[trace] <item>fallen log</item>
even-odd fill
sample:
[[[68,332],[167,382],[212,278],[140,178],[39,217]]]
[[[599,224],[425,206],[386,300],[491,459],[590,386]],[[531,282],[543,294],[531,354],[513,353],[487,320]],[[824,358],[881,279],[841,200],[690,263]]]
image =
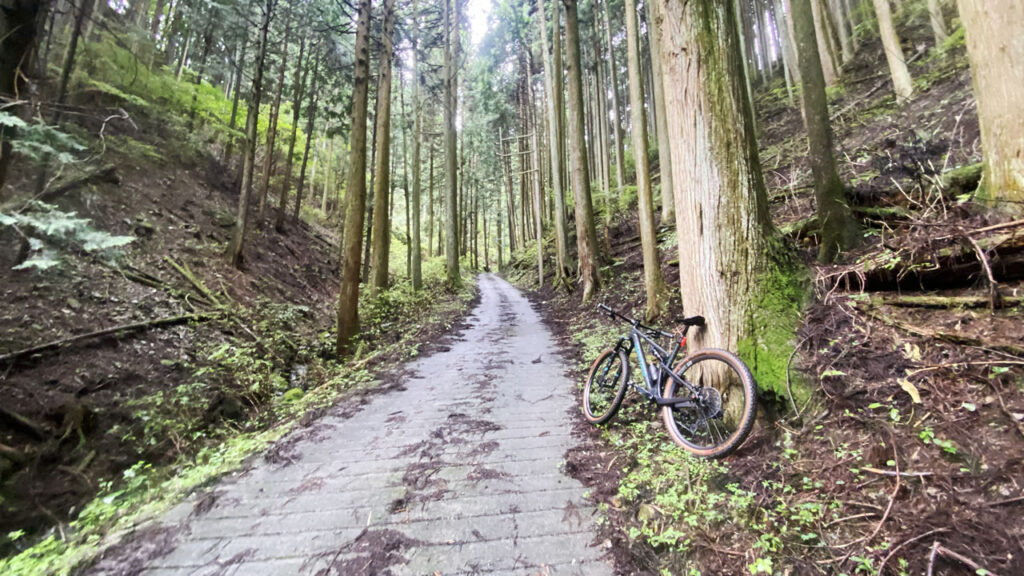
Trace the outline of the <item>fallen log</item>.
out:
[[[855,265],[836,267],[818,278],[827,291],[835,286],[864,291],[929,290],[970,286],[986,276],[985,266],[979,258],[979,252],[970,241],[962,242],[950,237],[938,248],[913,252],[906,250],[883,250],[863,259]],[[999,230],[998,234],[977,238],[969,232],[961,236],[974,238],[980,250],[987,254],[988,263],[995,280],[1000,281],[1024,277],[1024,235],[1018,230]]]
[[[978,308],[990,306],[990,300],[988,296],[948,296],[926,295],[893,295],[873,298],[875,302],[890,306],[916,308],[947,308],[951,309],[962,308]],[[1024,304],[1024,297],[1001,297],[998,302],[999,307],[1012,307]]]
[[[957,334],[922,328],[902,322],[864,305],[855,305],[857,310],[885,324],[914,336],[939,340],[951,343],[974,347],[992,351],[1002,352],[1020,358],[1024,358],[1024,348],[1013,344],[998,344],[984,341],[978,338]]]
[[[130,332],[145,329],[178,325],[194,321],[198,322],[209,320],[218,315],[214,313],[202,313],[198,314],[189,314],[157,319],[111,327],[84,334],[72,336],[0,355],[0,363],[12,362],[23,357],[59,348],[66,345],[93,338],[125,332]]]
[[[82,175],[58,185],[52,189],[44,191],[35,197],[35,200],[43,202],[50,202],[79,187],[92,183],[105,182],[115,184],[120,184],[120,179],[114,165],[105,165],[86,172]]]

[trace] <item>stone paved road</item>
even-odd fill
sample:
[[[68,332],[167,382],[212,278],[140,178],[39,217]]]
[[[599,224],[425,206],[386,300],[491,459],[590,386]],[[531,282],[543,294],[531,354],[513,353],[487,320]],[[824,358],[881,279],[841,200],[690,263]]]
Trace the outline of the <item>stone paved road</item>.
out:
[[[480,276],[481,302],[450,349],[411,363],[404,390],[378,395],[353,417],[327,416],[314,427],[316,432],[288,447],[286,459],[260,463],[251,470],[216,487],[217,498],[209,510],[196,514],[194,503],[184,503],[160,521],[167,526],[181,526],[167,554],[149,561],[141,573],[151,575],[415,574],[501,574],[600,575],[613,573],[611,563],[596,544],[592,506],[584,497],[584,486],[562,473],[563,453],[576,442],[570,434],[575,394],[548,330],[520,292],[495,275]],[[93,569],[96,574],[116,574],[126,566],[107,560]]]

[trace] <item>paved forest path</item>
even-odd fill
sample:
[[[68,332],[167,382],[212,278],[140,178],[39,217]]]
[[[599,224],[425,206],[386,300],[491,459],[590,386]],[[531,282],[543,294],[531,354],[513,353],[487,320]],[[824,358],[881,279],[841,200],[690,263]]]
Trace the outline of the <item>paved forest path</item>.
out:
[[[206,505],[185,502],[161,521],[175,534],[158,547],[167,554],[132,565],[148,575],[417,574],[572,574],[599,575],[612,573],[611,565],[594,542],[593,507],[584,498],[584,486],[562,473],[563,453],[577,442],[571,435],[575,386],[564,374],[564,360],[557,354],[552,336],[522,294],[501,278],[489,274],[480,276],[481,301],[449,349],[410,363],[404,389],[376,396],[356,415],[330,414],[314,425],[314,432],[287,446],[287,456],[260,460],[252,470],[218,484]],[[96,574],[124,573],[124,560],[106,559],[93,569]]]

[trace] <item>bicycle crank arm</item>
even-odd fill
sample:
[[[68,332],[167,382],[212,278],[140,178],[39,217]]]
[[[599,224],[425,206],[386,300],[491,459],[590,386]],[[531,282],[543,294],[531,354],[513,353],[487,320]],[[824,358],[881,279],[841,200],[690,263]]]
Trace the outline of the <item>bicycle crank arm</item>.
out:
[[[696,407],[696,403],[692,399],[686,398],[652,398],[650,399],[659,406],[686,407]]]

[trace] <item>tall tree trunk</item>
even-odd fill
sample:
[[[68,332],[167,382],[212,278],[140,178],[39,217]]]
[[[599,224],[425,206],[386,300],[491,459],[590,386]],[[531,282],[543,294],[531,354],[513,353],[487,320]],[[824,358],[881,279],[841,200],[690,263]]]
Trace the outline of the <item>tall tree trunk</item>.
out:
[[[376,110],[375,116],[378,152],[376,157],[373,217],[373,227],[375,231],[372,241],[370,284],[370,295],[374,296],[388,286],[390,221],[389,214],[389,193],[391,186],[390,169],[391,157],[391,97],[394,21],[394,0],[384,0],[384,25],[381,38],[382,45],[379,57],[379,65]]]
[[[832,18],[832,22],[838,34],[842,53],[842,59],[845,64],[853,59],[853,45],[846,25],[842,2],[839,0],[825,0],[831,10]]]
[[[541,126],[536,120],[536,114],[531,114],[535,108],[530,79],[528,76],[526,86],[527,110],[530,114],[533,135],[532,148],[532,156],[534,191],[533,197],[535,238],[537,243],[538,277],[538,286],[543,286],[544,273],[543,226],[543,186],[540,151],[541,145]],[[527,53],[527,71],[532,70],[530,55]]]
[[[856,245],[860,237],[859,227],[852,215],[845,198],[844,187],[838,175],[833,150],[833,138],[823,77],[816,46],[815,29],[809,0],[791,0],[801,75],[804,80],[802,87],[803,99],[803,116],[808,135],[808,156],[812,172],[821,236],[818,257],[821,262],[831,262],[839,253]]]
[[[261,221],[264,215],[267,197],[268,196],[275,157],[275,148],[281,100],[284,90],[288,56],[288,45],[291,29],[291,25],[286,25],[278,76],[275,97],[270,113],[264,162],[264,166],[258,215]]]
[[[958,0],[959,10],[965,28],[967,48],[977,105],[984,162],[984,175],[979,197],[988,201],[1000,203],[999,207],[1008,212],[1024,213],[1024,117],[1021,113],[1024,108],[1024,37],[1020,32],[1020,23],[1024,21],[1024,4],[1016,0]]]
[[[74,67],[78,44],[81,40],[85,22],[91,18],[91,10],[94,3],[90,0],[79,0],[70,39],[64,55],[62,70],[58,86],[56,101],[57,105],[53,123],[59,123],[62,111],[62,106],[65,102],[70,81]]]
[[[422,289],[422,273],[421,218],[421,140],[423,136],[422,121],[422,105],[420,92],[421,74],[419,40],[420,15],[418,1],[414,0],[413,5],[414,23],[412,37],[412,45],[414,62],[413,75],[413,90],[412,94],[414,121],[411,156],[412,167],[411,228],[411,253],[410,272],[411,280],[414,291]],[[429,233],[428,235],[428,253],[429,251]],[[432,204],[432,193],[430,200]]]
[[[585,150],[586,144],[584,130],[582,75],[580,56],[580,41],[577,8],[577,0],[563,0],[566,7],[566,52],[568,72],[569,146],[572,165],[572,182],[574,194],[580,279],[583,286],[582,298],[584,303],[589,302],[600,288],[599,258],[590,187],[590,177]]]
[[[280,189],[278,201],[278,212],[276,216],[274,227],[280,234],[284,229],[285,216],[287,212],[287,198],[290,191],[292,179],[293,158],[300,120],[300,116],[305,86],[309,67],[303,68],[306,44],[304,35],[300,39],[300,47],[293,80],[293,92],[292,101],[293,105],[292,126],[286,158],[286,164],[283,183]],[[313,134],[307,133],[307,142]]]
[[[556,268],[553,283],[554,287],[569,286],[568,281],[569,270],[568,241],[563,182],[562,176],[563,170],[560,150],[564,132],[562,121],[564,102],[562,91],[562,79],[559,22],[560,18],[559,1],[554,0],[552,58],[556,64],[552,64],[548,58],[547,21],[544,8],[545,0],[537,0],[541,44],[547,107],[549,147],[552,188],[555,201],[554,219],[555,227]]]
[[[229,262],[238,269],[243,263],[243,251],[248,221],[248,211],[252,190],[252,184],[257,143],[257,133],[259,109],[262,93],[263,71],[266,55],[268,35],[276,0],[266,0],[263,10],[263,16],[257,50],[253,79],[247,113],[245,147],[236,223],[233,232],[227,255]]]
[[[644,268],[644,281],[647,299],[646,308],[646,316],[648,320],[656,318],[664,312],[667,290],[661,272],[658,253],[648,161],[648,144],[643,105],[643,84],[641,78],[640,49],[637,14],[635,0],[624,0],[626,29],[627,33],[627,59],[630,93],[630,105],[633,129],[632,138],[637,178],[638,212]]]
[[[440,253],[440,243],[439,245],[436,254],[432,248],[434,225],[434,210],[435,206],[434,199],[434,151],[433,140],[428,147],[428,154],[429,158],[428,163],[429,167],[428,178],[428,220],[427,243],[427,254],[428,258]]]
[[[445,169],[446,189],[445,194],[446,218],[446,276],[449,289],[461,288],[462,283],[459,267],[459,249],[457,199],[458,194],[457,183],[457,161],[455,119],[458,101],[457,88],[457,69],[455,64],[458,58],[458,0],[444,0],[444,19],[445,35],[444,58],[444,83]],[[454,3],[454,10],[450,9]]]
[[[329,186],[334,167],[334,137],[331,137],[328,146],[327,159],[325,163],[324,174],[324,182],[322,198],[321,210],[326,215],[328,208],[328,194]],[[342,218],[343,222],[346,216],[343,212]]]
[[[927,0],[927,5],[929,13],[929,18],[931,26],[935,39],[936,47],[941,47],[945,42],[949,35],[943,14],[941,5],[939,0]]]
[[[156,4],[150,26],[150,35],[155,41],[160,30],[165,6],[167,0],[156,0]]]
[[[695,348],[716,347],[739,351],[762,387],[785,386],[785,363],[797,323],[804,289],[792,262],[771,226],[752,122],[752,112],[743,93],[741,60],[732,3],[715,0],[655,0],[661,3],[662,26],[661,47],[669,130],[673,142],[675,181],[687,183],[676,187],[676,218],[679,237],[680,287],[685,312],[706,317],[706,327],[693,333],[690,341]]]
[[[902,49],[892,21],[892,16],[889,5],[889,0],[873,0],[884,50],[893,82],[897,102],[901,104],[909,100],[913,94],[913,84],[907,67]]]
[[[753,109],[753,98],[752,77],[754,72],[751,68],[756,68],[756,60],[747,57],[748,51],[746,44],[747,31],[749,27],[744,16],[745,12],[741,5],[741,0],[733,0],[735,20],[736,32],[740,48],[740,52],[743,57],[741,60],[744,84],[746,97],[748,101],[748,105]],[[757,129],[755,117],[755,134]]]
[[[352,118],[350,134],[350,156],[348,182],[346,188],[346,201],[345,222],[342,241],[341,282],[339,293],[337,351],[339,357],[347,352],[351,345],[352,339],[358,331],[358,296],[359,288],[361,247],[366,197],[366,144],[368,95],[370,0],[359,0],[355,48],[355,62],[352,95]]]
[[[305,132],[306,138],[305,148],[300,169],[300,174],[296,192],[296,198],[292,218],[293,225],[298,227],[303,194],[306,178],[306,168],[311,144],[316,138],[314,130],[318,103],[318,82],[320,59],[314,57],[314,64],[312,75],[307,114],[308,118],[307,125]],[[316,163],[314,158],[313,170],[310,179],[310,187],[313,191]]]
[[[608,48],[608,61],[610,73],[613,115],[613,129],[616,152],[616,173],[617,191],[621,197],[626,179],[625,170],[621,112],[622,108],[619,103],[618,86],[618,74],[615,62],[614,48],[611,34],[609,12],[609,0],[603,0],[604,31]]]
[[[233,85],[235,85],[227,141],[224,154],[222,161],[226,166],[230,167],[235,139],[234,131],[235,131],[239,100],[241,92],[242,72],[244,65],[247,46],[248,48],[248,31],[242,36],[242,42],[238,52],[239,55],[235,63],[235,73]]]
[[[787,102],[791,107],[794,103],[794,92],[792,86],[794,82],[799,83],[796,70],[798,66],[795,60],[794,52],[790,43],[790,36],[786,29],[788,17],[782,10],[782,0],[774,0],[772,7],[772,12],[780,51],[782,56],[783,66],[787,91]]]
[[[827,86],[832,86],[836,85],[838,78],[838,69],[837,64],[829,47],[824,20],[824,16],[821,12],[820,5],[818,0],[811,0],[811,6],[816,34],[816,39],[824,80]],[[882,0],[881,1],[888,2],[888,0]]]
[[[201,52],[199,65],[194,82],[193,96],[190,109],[188,126],[188,130],[192,132],[198,106],[198,96],[206,70],[207,62],[216,29],[216,25],[218,21],[216,8],[211,8],[210,18],[204,31],[203,38],[203,47]]]
[[[673,225],[675,217],[674,202],[674,183],[671,169],[672,161],[671,142],[668,134],[663,76],[660,58],[658,56],[658,47],[660,43],[660,24],[661,18],[657,11],[658,4],[649,0],[645,2],[647,13],[650,38],[650,45],[651,65],[654,89],[653,99],[655,104],[657,138],[658,144],[659,170],[662,202],[661,219],[663,225]]]

